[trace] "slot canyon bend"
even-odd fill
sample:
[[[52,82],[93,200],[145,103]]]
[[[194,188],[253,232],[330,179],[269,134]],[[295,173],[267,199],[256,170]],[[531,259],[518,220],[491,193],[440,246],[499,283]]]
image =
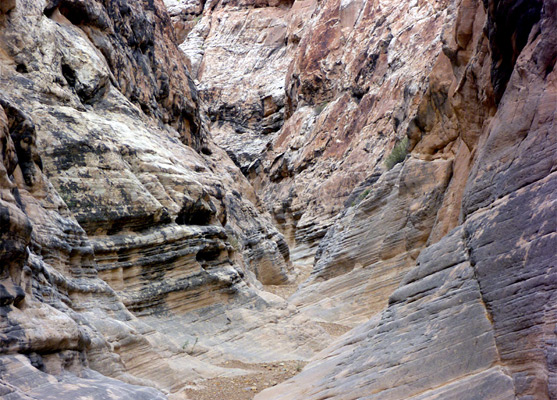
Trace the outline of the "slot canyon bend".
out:
[[[557,400],[557,0],[0,0],[0,398],[8,400],[326,400],[459,400]]]

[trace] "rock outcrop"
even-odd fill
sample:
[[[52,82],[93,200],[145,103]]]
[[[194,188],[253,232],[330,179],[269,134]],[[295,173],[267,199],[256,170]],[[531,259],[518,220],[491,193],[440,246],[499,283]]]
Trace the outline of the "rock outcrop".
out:
[[[432,3],[419,1],[405,4],[368,2],[321,2],[297,1],[292,4],[281,2],[212,2],[204,4],[203,12],[195,17],[196,24],[181,47],[190,60],[215,140],[227,151],[254,185],[292,249],[293,260],[312,260],[319,242],[358,185],[381,171],[391,147],[402,140],[410,129],[429,85],[428,78],[442,50],[444,30],[456,17],[455,5],[451,1]],[[189,3],[180,6],[169,0],[170,7],[191,16]]]
[[[174,26],[179,30],[183,24],[195,24],[180,47],[189,58],[194,77],[198,83],[199,94],[203,103],[211,133],[216,142],[226,150],[246,175],[257,168],[276,135],[284,123],[285,103],[285,78],[288,67],[295,54],[305,22],[317,4],[312,0],[296,1],[282,0],[256,1],[220,1],[202,2],[194,15],[191,4],[167,1],[168,7],[183,18],[174,19]]]
[[[1,190],[2,212],[2,248],[0,254],[2,263],[1,302],[2,317],[0,338],[2,345],[0,387],[5,398],[53,398],[67,392],[70,399],[75,391],[85,387],[100,396],[112,392],[124,398],[163,398],[162,394],[153,389],[141,389],[128,383],[155,386],[154,382],[127,374],[122,358],[113,349],[118,340],[99,328],[118,327],[121,335],[127,338],[126,348],[149,347],[146,339],[138,336],[133,324],[134,318],[125,308],[113,290],[96,276],[93,250],[83,230],[71,215],[67,207],[40,170],[42,163],[35,144],[36,128],[32,121],[4,100],[0,111],[2,154],[2,186]],[[101,363],[105,372],[127,383],[111,379],[87,369]],[[151,356],[156,357],[152,349]]]
[[[555,256],[557,246],[555,192],[557,186],[555,121],[557,114],[556,73],[557,8],[553,2],[518,2],[513,8],[499,1],[462,1],[451,34],[445,37],[443,52],[429,79],[430,85],[409,134],[413,149],[401,168],[409,167],[415,158],[430,159],[453,148],[453,170],[425,248],[389,297],[384,310],[350,332],[315,358],[300,375],[285,383],[260,394],[256,399],[439,399],[509,399],[552,399],[557,397],[555,381],[555,290],[557,286]],[[356,216],[372,221],[366,212],[380,218],[384,216],[381,188],[379,182],[370,187],[370,197],[342,216],[322,243],[321,256],[313,273],[316,277],[335,277],[319,285],[335,289],[339,299],[345,289],[338,282],[358,281],[353,287],[362,287],[363,277],[372,276],[377,263],[358,265],[359,258],[384,243],[385,237],[361,230],[365,223],[354,222]],[[383,294],[380,289],[356,299],[354,291],[350,293],[353,304],[374,302]],[[351,244],[367,240],[371,243],[358,251],[351,250]],[[400,211],[420,215],[419,209],[408,207]],[[396,268],[379,273],[382,278],[398,272]],[[395,228],[391,234],[399,236],[405,231]],[[360,270],[371,269],[365,276]]]
[[[384,162],[395,143],[403,142],[428,87],[428,78],[441,52],[443,33],[456,17],[453,2],[410,2],[402,4],[391,2],[337,2],[321,3],[303,35],[297,52],[286,77],[287,107],[286,113],[289,117],[267,156],[263,166],[268,173],[268,180],[263,182],[263,197],[271,206],[271,212],[294,248],[293,252],[301,257],[314,255],[319,242],[342,210],[354,200],[349,196],[361,182],[370,181],[384,169]],[[419,48],[420,57],[415,56]]]
[[[508,399],[514,396],[513,381],[501,366],[491,321],[482,298],[482,294],[466,249],[464,228],[457,228],[450,235],[421,253],[416,266],[389,298],[389,306],[385,311],[353,330],[333,346],[317,357],[324,360],[310,365],[293,380],[262,393],[255,398],[300,399],[334,398],[341,399],[471,399],[480,397],[484,399]]]
[[[258,205],[256,193],[224,151],[213,144],[200,117],[196,91],[176,42],[163,2],[101,1],[19,1],[3,5],[0,17],[0,111],[2,154],[0,181],[2,205],[1,252],[0,384],[5,398],[76,398],[75,391],[82,387],[81,396],[151,399],[164,397],[183,398],[185,385],[217,375],[228,376],[246,372],[214,366],[228,356],[248,362],[270,361],[269,354],[288,354],[290,359],[309,358],[329,337],[324,330],[295,315],[282,298],[260,291],[261,285],[288,283],[292,273],[287,243]],[[268,337],[282,338],[279,345],[269,343]],[[286,319],[284,327],[273,324],[278,318]],[[249,342],[252,352],[242,351]]]
[[[406,163],[400,164],[380,177],[377,182],[355,197],[346,212],[328,232],[321,242],[317,260],[309,278],[290,300],[304,312],[317,318],[350,326],[364,322],[372,315],[382,310],[388,298],[408,270],[413,267],[417,256],[426,245],[452,174],[452,160],[424,161],[410,158]]]
[[[556,353],[557,143],[557,7],[554,1],[445,0],[400,2],[377,0],[244,0],[240,1],[112,0],[0,0],[0,397],[8,399],[185,399],[216,377],[232,378],[248,373],[245,363],[312,360],[300,374],[255,396],[259,399],[557,399]],[[293,290],[288,300],[274,294]]]

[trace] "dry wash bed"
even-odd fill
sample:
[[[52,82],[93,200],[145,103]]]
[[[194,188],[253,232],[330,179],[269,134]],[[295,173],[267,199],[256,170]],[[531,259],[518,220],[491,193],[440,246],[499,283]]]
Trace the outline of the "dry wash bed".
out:
[[[252,364],[248,364],[237,361],[229,361],[220,366],[230,368],[239,368],[254,371],[252,374],[231,378],[216,378],[208,380],[203,383],[204,388],[197,390],[190,389],[186,391],[189,398],[193,400],[252,400],[256,393],[289,379],[301,371],[306,363],[301,361],[288,361],[272,363]]]

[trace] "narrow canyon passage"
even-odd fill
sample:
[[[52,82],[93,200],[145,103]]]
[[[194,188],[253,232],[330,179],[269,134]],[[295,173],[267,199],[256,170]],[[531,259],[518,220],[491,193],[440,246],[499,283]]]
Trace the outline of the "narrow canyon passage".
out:
[[[557,255],[557,69],[557,7],[553,0],[510,1],[490,0],[126,0],[0,0],[0,398],[8,400],[93,399],[144,400],[244,400],[557,399]]]

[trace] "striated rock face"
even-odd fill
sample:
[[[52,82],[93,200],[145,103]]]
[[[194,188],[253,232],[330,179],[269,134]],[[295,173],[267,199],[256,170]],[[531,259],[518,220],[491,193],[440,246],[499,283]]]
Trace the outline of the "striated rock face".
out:
[[[69,398],[76,398],[72,393],[86,387],[98,396],[106,396],[111,392],[123,398],[135,396],[142,399],[163,398],[161,393],[153,389],[140,388],[129,384],[156,386],[154,382],[127,373],[121,358],[114,350],[117,338],[99,330],[100,326],[120,326],[119,333],[127,338],[126,348],[150,347],[145,339],[137,335],[135,328],[141,326],[125,308],[113,290],[104,282],[97,278],[92,247],[84,232],[71,215],[68,209],[41,171],[42,162],[35,145],[36,127],[23,113],[2,99],[3,106],[0,110],[0,140],[2,144],[1,191],[2,232],[0,298],[1,309],[0,332],[1,351],[0,360],[0,390],[4,398],[17,399],[57,397],[66,392]],[[87,369],[102,363],[104,372],[123,381],[111,379]],[[151,357],[158,356],[151,350]]]
[[[413,267],[417,256],[426,244],[452,173],[452,162],[447,160],[428,162],[411,158],[381,176],[378,181],[356,197],[353,204],[329,231],[320,244],[318,256],[310,277],[303,286],[290,300],[305,312],[330,322],[336,322],[351,326],[366,321],[370,316],[382,310],[388,298],[409,268]]]
[[[67,0],[49,0],[42,12],[53,20],[62,24],[68,22],[79,27],[104,60],[82,60],[101,70],[91,76],[84,76],[83,65],[71,55],[62,58],[61,63],[62,73],[69,86],[73,87],[81,102],[85,104],[94,103],[105,92],[109,78],[115,87],[130,100],[137,105],[147,114],[175,128],[181,136],[183,142],[199,150],[204,140],[204,135],[201,129],[196,101],[196,93],[188,73],[183,67],[176,66],[176,62],[182,58],[180,52],[171,44],[174,34],[170,26],[170,20],[161,1],[143,3],[106,1],[86,2]],[[25,65],[33,63],[24,48],[18,61]],[[107,75],[106,67],[110,68],[111,76]]]
[[[284,280],[289,256],[280,236],[266,220],[258,217],[256,209],[249,200],[256,201],[253,192],[222,153],[205,145],[198,154],[195,150],[206,140],[200,125],[195,102],[196,94],[185,68],[171,67],[170,58],[180,59],[180,54],[163,30],[164,14],[161,4],[132,13],[123,3],[116,19],[120,27],[102,25],[98,27],[80,20],[72,24],[62,13],[73,19],[70,6],[59,4],[56,9],[22,3],[10,16],[10,28],[4,33],[7,52],[13,54],[16,70],[6,69],[6,78],[19,85],[18,90],[6,90],[6,100],[36,126],[46,173],[83,228],[91,237],[121,234],[135,234],[154,226],[171,224],[179,231],[178,225],[219,226],[222,232],[208,231],[208,237],[227,239],[223,227],[233,233],[242,224],[252,224],[240,236],[240,246],[252,240],[254,271],[257,264],[257,246],[266,246],[265,254],[273,254],[273,247],[265,241],[273,241],[278,280]],[[121,65],[103,56],[104,48],[97,47],[95,40],[102,42],[104,35],[113,47],[129,42],[122,51],[116,50],[112,56],[118,58],[128,54],[129,63]],[[134,20],[138,14],[152,21],[153,30],[143,33],[144,38],[126,36],[126,26],[140,23]],[[108,18],[115,4],[109,1],[106,7],[93,2],[84,6],[98,19]],[[220,242],[220,248],[201,250],[200,261],[212,261],[228,249]],[[159,125],[122,96],[122,92],[147,113],[171,125]],[[34,26],[17,19],[24,14],[37,20]],[[156,92],[148,80],[167,86]],[[83,98],[82,91],[96,93],[97,97]],[[131,21],[122,17],[124,11],[134,16]],[[216,165],[220,165],[219,178],[215,177]],[[140,49],[142,42],[155,46]],[[239,204],[232,212],[228,209],[231,204]],[[27,29],[27,35],[22,35],[18,29]],[[50,43],[44,39],[48,34],[53,39]],[[192,146],[180,146],[180,140]],[[48,53],[52,41],[56,46]],[[20,36],[30,43],[21,43]],[[126,75],[124,68],[134,72]]]
[[[457,17],[454,5],[451,1],[433,3],[420,1],[406,4],[367,2],[323,2],[319,4],[310,1],[282,2],[207,2],[194,18],[191,3],[166,2],[177,17],[173,20],[178,30],[183,21],[194,21],[195,25],[180,47],[189,58],[209,122],[210,129],[217,143],[227,151],[255,187],[293,251],[293,260],[312,259],[322,238],[357,186],[381,171],[392,146],[403,139],[412,128],[420,105],[429,87],[428,78],[442,50],[444,29]],[[444,152],[434,157],[447,159],[451,155]]]
[[[22,355],[8,355],[0,358],[0,369],[3,378],[0,384],[0,393],[4,399],[39,399],[51,400],[60,399],[61,395],[69,399],[98,398],[112,398],[132,400],[136,399],[155,400],[167,398],[153,388],[129,385],[117,380],[108,378],[96,372],[89,370],[83,371],[79,377],[67,372],[60,374],[56,378],[37,369],[38,365],[28,358]],[[67,356],[63,361],[66,368],[72,364],[79,361]],[[4,384],[4,382],[17,382],[24,383],[23,385],[11,384]]]
[[[373,231],[364,232],[360,226],[374,227],[373,222],[365,225],[354,219],[385,218],[382,183],[399,168],[411,167],[415,157],[427,160],[445,152],[454,154],[452,173],[440,201],[431,203],[437,215],[424,249],[389,297],[383,310],[314,358],[298,377],[264,392],[255,399],[474,399],[551,399],[557,396],[555,381],[555,290],[557,286],[555,252],[557,247],[555,193],[557,187],[555,126],[557,97],[555,72],[557,11],[554,2],[517,2],[515,9],[502,1],[461,1],[451,33],[445,37],[443,52],[430,76],[430,84],[409,131],[412,150],[411,157],[370,186],[370,197],[342,215],[322,243],[313,276],[333,279],[317,284],[340,298],[350,292],[353,305],[363,308],[385,295],[380,289],[364,291],[373,284],[361,284],[367,276],[375,279],[373,257],[360,266],[361,258],[385,243],[386,236],[375,236]],[[399,267],[380,272],[380,279],[398,273]],[[399,211],[420,215],[419,209],[408,206]],[[296,295],[303,299],[312,286],[311,282]],[[394,236],[409,236],[395,226],[391,231]],[[368,243],[356,251],[354,243]],[[395,254],[404,254],[402,247]],[[508,44],[514,43],[510,54]]]
[[[458,228],[447,237],[422,252],[414,269],[404,279],[399,288],[392,293],[385,311],[353,330],[324,352],[317,356],[321,361],[311,364],[299,375],[292,380],[262,393],[256,399],[315,399],[322,398],[355,399],[471,399],[480,397],[486,399],[508,399],[514,397],[513,381],[501,366],[491,321],[466,249],[464,229]]]
[[[0,397],[10,399],[184,399],[218,377],[232,378],[247,374],[245,363],[312,360],[297,377],[257,394],[256,399],[557,399],[556,202],[557,7],[554,1],[457,0],[396,2],[383,0],[264,1],[84,0],[0,0]],[[310,263],[307,280],[286,300],[265,290],[284,295],[301,281]],[[352,329],[335,343],[332,336]]]
[[[295,57],[286,75],[287,111],[288,118],[264,164],[269,179],[263,184],[264,197],[271,206],[273,215],[291,242],[307,252],[298,252],[300,256],[314,254],[318,243],[341,210],[354,199],[348,199],[354,188],[383,170],[383,166],[392,146],[406,136],[428,86],[428,77],[441,51],[443,30],[456,18],[453,2],[411,2],[402,4],[394,2],[322,2],[304,33]],[[441,154],[436,158],[447,158]]]
[[[253,189],[224,151],[214,145],[201,122],[196,93],[162,1],[20,1],[3,5],[0,21],[0,155],[1,226],[0,231],[0,393],[7,398],[134,398],[138,399],[185,398],[185,385],[218,375],[231,376],[246,372],[214,366],[228,356],[254,363],[285,357],[306,360],[330,338],[324,330],[293,314],[293,309],[279,297],[260,291],[261,284],[282,284],[291,278],[289,250],[285,240],[260,209]],[[280,318],[286,321],[281,327],[272,324]],[[270,336],[282,344],[269,343]],[[243,351],[249,342],[251,352]]]

